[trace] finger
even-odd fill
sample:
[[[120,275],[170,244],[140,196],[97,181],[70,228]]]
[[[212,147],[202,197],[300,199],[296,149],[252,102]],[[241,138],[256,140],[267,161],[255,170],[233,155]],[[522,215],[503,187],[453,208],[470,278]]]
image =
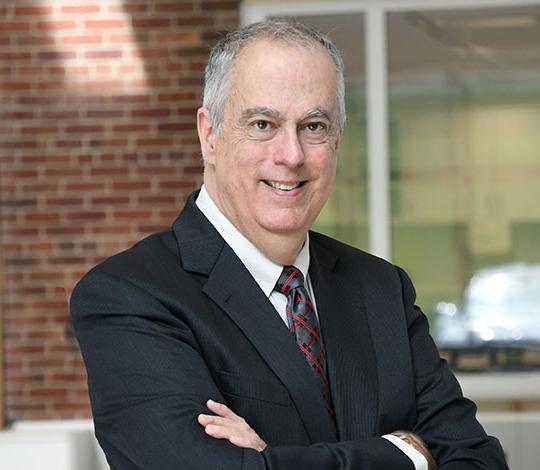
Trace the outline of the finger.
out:
[[[224,417],[235,418],[239,418],[239,416],[234,413],[229,407],[224,404],[219,403],[214,401],[210,399],[206,403],[207,407],[212,411],[218,415]]]
[[[220,417],[220,416],[200,414],[197,418],[200,425],[206,426],[212,424],[236,430],[240,432],[244,432],[250,430],[250,429],[246,422],[242,419],[236,419]]]
[[[231,429],[229,428],[213,424],[208,424],[204,429],[206,434],[214,438],[221,439],[225,439],[229,440],[232,436]]]
[[[230,440],[229,441],[238,447],[247,448],[252,448],[261,452],[267,446],[251,429],[250,432],[237,432],[239,430],[212,424],[205,427],[205,432],[213,438]]]
[[[216,417],[215,415],[211,415],[199,414],[197,417],[198,423],[204,426],[205,426],[214,422],[214,420]]]
[[[249,436],[249,438],[238,436],[232,436],[229,440],[230,442],[238,447],[246,448],[250,448],[259,451],[257,452],[262,452],[267,446],[267,444],[255,434]]]

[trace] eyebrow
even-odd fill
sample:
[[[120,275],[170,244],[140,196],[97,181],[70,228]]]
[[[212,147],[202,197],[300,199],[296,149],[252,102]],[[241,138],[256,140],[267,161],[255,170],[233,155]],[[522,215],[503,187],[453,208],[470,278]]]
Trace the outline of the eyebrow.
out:
[[[252,108],[249,108],[243,111],[241,117],[241,121],[243,122],[252,118],[256,116],[265,116],[273,119],[277,119],[280,117],[280,113],[276,110],[271,108],[265,107],[256,107]]]
[[[319,108],[315,108],[310,110],[304,115],[304,119],[317,118],[323,118],[330,122],[332,121],[331,116],[329,112],[323,109]]]
[[[258,107],[249,108],[243,111],[240,120],[242,122],[248,121],[250,119],[256,116],[263,116],[274,119],[278,119],[280,116],[280,112],[272,108],[262,106]],[[323,118],[330,122],[332,121],[331,115],[327,110],[320,108],[313,108],[305,113],[302,119]]]

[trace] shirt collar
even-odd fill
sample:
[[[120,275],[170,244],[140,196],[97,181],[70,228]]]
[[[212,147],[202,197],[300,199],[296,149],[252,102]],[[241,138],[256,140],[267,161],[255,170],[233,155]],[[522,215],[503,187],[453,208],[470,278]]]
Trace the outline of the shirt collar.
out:
[[[267,297],[271,294],[284,266],[274,262],[269,259],[250,241],[222,214],[210,196],[203,184],[195,203],[210,222],[243,263]],[[306,239],[294,263],[294,264],[302,273],[307,280],[310,260],[309,247],[309,235],[306,235]]]

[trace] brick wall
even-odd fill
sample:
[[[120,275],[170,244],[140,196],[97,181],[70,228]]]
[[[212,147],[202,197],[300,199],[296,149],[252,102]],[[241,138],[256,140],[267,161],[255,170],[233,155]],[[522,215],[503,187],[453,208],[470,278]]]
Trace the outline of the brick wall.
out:
[[[201,183],[201,165],[195,127],[195,113],[200,101],[202,73],[210,46],[221,33],[238,24],[238,1],[108,0],[4,0],[0,5],[0,262],[4,343],[4,397],[7,419],[76,418],[89,415],[85,373],[78,350],[68,325],[67,295],[81,275],[100,260],[126,247],[149,233],[169,225],[183,204],[187,194]]]

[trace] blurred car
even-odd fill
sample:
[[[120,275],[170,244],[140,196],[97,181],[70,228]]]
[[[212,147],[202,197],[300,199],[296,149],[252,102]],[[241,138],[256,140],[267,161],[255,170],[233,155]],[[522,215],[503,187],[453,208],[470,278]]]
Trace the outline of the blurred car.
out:
[[[439,303],[436,307],[434,338],[440,349],[507,348],[540,347],[540,265],[509,264],[479,270],[474,274],[465,290],[461,305],[445,302]]]

